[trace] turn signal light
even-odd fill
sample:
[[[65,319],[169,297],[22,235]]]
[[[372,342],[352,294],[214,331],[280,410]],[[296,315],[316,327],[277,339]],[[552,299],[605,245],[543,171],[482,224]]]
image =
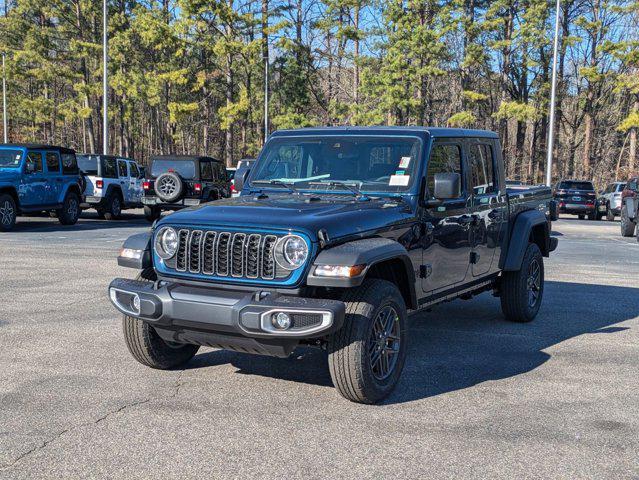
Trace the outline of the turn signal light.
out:
[[[325,277],[332,277],[351,278],[356,277],[363,273],[367,265],[344,266],[328,265],[320,265],[316,267],[315,272],[314,272],[316,276]]]
[[[144,183],[143,181],[143,189],[146,190],[150,190],[151,185],[149,181],[145,181]]]
[[[95,183],[96,188],[102,189],[104,184],[103,180],[96,180],[96,185]]]

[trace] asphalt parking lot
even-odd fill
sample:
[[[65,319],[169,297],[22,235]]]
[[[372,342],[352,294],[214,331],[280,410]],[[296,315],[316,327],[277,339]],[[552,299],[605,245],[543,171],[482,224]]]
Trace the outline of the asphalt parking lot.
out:
[[[411,347],[403,378],[396,392],[380,407],[348,403],[334,391],[322,352],[306,350],[286,360],[204,349],[182,371],[152,371],[133,361],[122,340],[120,320],[107,299],[106,288],[113,276],[132,276],[132,272],[117,266],[114,258],[124,238],[149,227],[139,211],[120,222],[101,221],[90,214],[75,227],[61,227],[56,220],[43,217],[20,218],[15,231],[0,237],[0,478],[189,478],[196,477],[329,478],[639,478],[639,242],[619,236],[619,223],[581,221],[568,217],[553,224],[560,247],[546,264],[546,295],[538,318],[532,324],[516,325],[503,321],[498,300],[486,293],[470,301],[456,301],[412,316]]]

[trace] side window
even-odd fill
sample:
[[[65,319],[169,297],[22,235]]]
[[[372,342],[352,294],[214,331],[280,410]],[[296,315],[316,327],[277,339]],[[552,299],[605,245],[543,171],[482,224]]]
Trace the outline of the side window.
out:
[[[137,164],[131,161],[129,167],[131,172],[131,176],[134,178],[138,178],[140,177],[140,173]]]
[[[495,184],[494,165],[491,145],[483,144],[471,144],[470,151],[469,163],[471,171],[473,194],[478,195],[489,194],[495,192]]]
[[[618,184],[617,187],[616,191],[619,192],[620,192],[625,188],[625,184]]]
[[[43,172],[43,164],[42,153],[38,152],[28,152],[26,161],[27,167],[27,173],[39,173]]]
[[[226,170],[226,169],[222,164],[218,164],[217,167],[217,180],[222,181],[226,181],[228,180],[228,176]]]
[[[120,178],[126,177],[128,176],[127,167],[127,162],[122,160],[118,160],[118,173]]]
[[[104,178],[118,178],[116,160],[112,158],[104,158],[100,161],[102,161],[102,169],[101,176]]]
[[[208,161],[201,161],[200,164],[200,176],[202,180],[207,181],[212,181],[212,177],[213,175],[211,163]]]
[[[60,159],[57,153],[53,152],[46,152],[46,161],[47,169],[48,173],[60,173]]]
[[[627,184],[627,188],[632,191],[637,191],[637,187],[638,187],[636,178],[632,178]]]
[[[461,159],[461,149],[460,145],[452,144],[437,144],[432,147],[429,161],[427,177],[427,185],[430,197],[434,191],[434,178],[436,173],[455,173],[462,174]],[[461,189],[459,195],[461,198]],[[460,183],[460,189],[462,188]],[[463,175],[462,182],[463,184]]]
[[[71,153],[61,154],[62,172],[63,174],[76,175],[79,173],[79,170],[75,154]]]

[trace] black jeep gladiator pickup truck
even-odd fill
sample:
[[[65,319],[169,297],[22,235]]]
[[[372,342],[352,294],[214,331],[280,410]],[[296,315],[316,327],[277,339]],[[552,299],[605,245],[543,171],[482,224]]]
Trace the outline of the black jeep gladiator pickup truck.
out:
[[[137,280],[115,279],[108,288],[112,302],[123,315],[124,338],[133,357],[144,365],[161,369],[173,368],[190,360],[201,345],[287,358],[298,345],[315,346],[327,350],[332,381],[343,396],[355,402],[374,403],[386,398],[397,384],[404,365],[410,335],[407,312],[489,291],[500,297],[503,314],[510,321],[529,322],[538,314],[544,290],[544,258],[557,247],[557,239],[550,236],[549,204],[552,191],[544,186],[507,191],[498,136],[486,131],[414,127],[340,128],[279,131],[270,137],[249,174],[241,196],[186,209],[157,221],[148,234],[133,235],[123,244],[118,264],[140,270]]]

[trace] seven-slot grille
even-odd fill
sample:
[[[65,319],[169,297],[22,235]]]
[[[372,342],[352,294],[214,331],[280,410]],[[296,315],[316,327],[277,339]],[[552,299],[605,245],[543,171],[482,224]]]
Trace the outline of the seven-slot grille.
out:
[[[221,277],[273,280],[277,277],[287,276],[290,272],[278,272],[274,257],[275,245],[280,237],[270,234],[182,229],[178,229],[178,250],[174,258],[166,264],[177,271]]]

